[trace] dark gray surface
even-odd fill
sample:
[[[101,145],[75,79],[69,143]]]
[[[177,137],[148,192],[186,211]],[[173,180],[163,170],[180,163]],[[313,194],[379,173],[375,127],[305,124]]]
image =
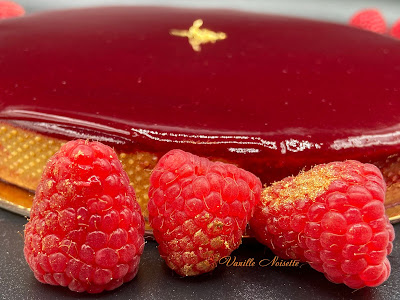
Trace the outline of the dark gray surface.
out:
[[[228,267],[221,265],[211,273],[196,277],[188,278],[181,278],[171,271],[159,256],[155,242],[147,242],[141,261],[137,277],[116,290],[96,295],[74,293],[65,288],[41,284],[35,279],[26,262],[23,255],[23,227],[26,222],[25,218],[0,209],[0,291],[1,299],[74,299],[78,298],[87,299],[174,299],[298,299],[369,299],[373,300],[378,299],[400,299],[400,247],[395,247],[389,258],[392,266],[392,273],[388,281],[376,288],[365,288],[354,291],[343,285],[336,285],[326,280],[324,276],[306,265],[300,267]],[[253,240],[247,240],[232,254],[237,256],[237,261],[243,261],[251,257],[257,263],[264,259],[271,259],[275,256],[266,248]],[[396,224],[395,228],[396,234],[400,236],[400,224]]]

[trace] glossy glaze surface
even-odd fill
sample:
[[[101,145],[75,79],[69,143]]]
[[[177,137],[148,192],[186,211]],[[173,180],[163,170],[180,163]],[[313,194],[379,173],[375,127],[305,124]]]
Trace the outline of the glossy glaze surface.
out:
[[[275,16],[239,12],[156,8],[122,7],[89,9],[36,14],[0,22],[0,119],[25,128],[67,139],[77,137],[98,139],[125,151],[138,149],[154,152],[164,152],[170,149],[179,148],[199,154],[232,160],[260,176],[264,182],[279,179],[306,166],[322,162],[352,158],[364,161],[377,161],[400,150],[400,41],[341,25]],[[205,28],[226,34],[226,39],[201,45],[201,51],[194,51],[187,38],[170,34],[172,29],[187,30],[196,19],[203,19]]]

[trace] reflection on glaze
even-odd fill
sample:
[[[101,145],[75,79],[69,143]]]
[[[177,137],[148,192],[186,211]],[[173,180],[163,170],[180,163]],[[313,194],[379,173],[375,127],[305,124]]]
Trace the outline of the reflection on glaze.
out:
[[[17,109],[12,109],[8,108],[3,110],[0,114],[1,118],[5,119],[18,120],[42,120],[48,122],[56,123],[61,124],[73,124],[79,127],[90,128],[94,130],[102,131],[107,132],[113,132],[118,134],[128,136],[130,131],[127,131],[94,122],[92,122],[85,120],[58,115],[59,112],[52,114],[34,111]]]
[[[323,144],[324,143],[314,143],[309,141],[303,140],[300,141],[295,139],[291,139],[289,140],[283,141],[280,143],[281,149],[281,153],[286,155],[287,151],[294,152],[301,152],[307,149],[313,149],[311,148],[320,149]]]
[[[259,149],[251,148],[228,148],[228,152],[229,151],[233,153],[243,154],[248,153],[257,153],[261,151]]]
[[[233,136],[226,135],[222,135],[188,134],[179,134],[168,132],[161,132],[141,129],[131,128],[132,131],[145,136],[151,139],[159,142],[174,143],[184,144],[185,143],[201,145],[204,144],[208,145],[217,144],[237,144],[242,146],[247,145],[256,145],[270,149],[276,150],[277,148],[276,143],[269,141],[256,137],[235,135]]]
[[[338,150],[352,148],[361,148],[379,146],[385,146],[398,145],[400,140],[400,131],[396,131],[389,133],[385,134],[365,135],[351,137],[344,139],[335,140],[331,146],[332,149]]]

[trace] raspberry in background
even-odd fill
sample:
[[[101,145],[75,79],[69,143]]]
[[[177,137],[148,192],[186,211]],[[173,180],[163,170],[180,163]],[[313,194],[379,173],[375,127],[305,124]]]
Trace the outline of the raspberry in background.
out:
[[[129,180],[115,152],[109,147],[98,142],[75,140],[67,143],[48,161],[36,191],[29,221],[25,228],[25,244],[24,251],[25,257],[35,276],[40,282],[55,285],[68,286],[72,291],[98,293],[104,290],[111,290],[134,278],[138,270],[140,258],[144,245],[144,220],[133,189],[129,184]]]
[[[266,188],[262,193],[261,200],[256,207],[254,216],[250,221],[251,233],[262,243],[266,245],[277,255],[285,259],[296,259],[308,263],[315,269],[324,273],[329,280],[335,283],[343,283],[352,288],[357,289],[366,286],[377,286],[384,282],[390,275],[390,264],[386,256],[392,252],[394,236],[394,230],[385,214],[384,203],[386,185],[378,168],[370,164],[365,164],[355,161],[345,161],[316,166],[309,171],[300,174],[296,177],[289,177]]]
[[[0,0],[0,20],[3,19],[14,17],[23,16],[25,13],[25,11],[23,7],[16,3],[11,1],[2,1]]]
[[[398,19],[393,25],[390,31],[390,35],[393,37],[400,39],[400,19]]]
[[[161,256],[166,262],[169,267],[181,276],[190,276],[208,272],[215,268],[220,258],[230,255],[239,246],[248,221],[253,214],[254,206],[259,200],[261,191],[261,182],[255,175],[233,165],[220,162],[212,162],[207,159],[179,150],[172,150],[163,156],[154,169],[150,178],[149,200],[148,207],[150,223],[153,229],[154,236],[159,244],[158,248]]]
[[[372,9],[366,9],[359,11],[352,16],[349,22],[350,25],[356,27],[360,28],[377,33],[384,34],[387,32],[387,28],[385,20],[383,16],[379,10],[371,8]]]

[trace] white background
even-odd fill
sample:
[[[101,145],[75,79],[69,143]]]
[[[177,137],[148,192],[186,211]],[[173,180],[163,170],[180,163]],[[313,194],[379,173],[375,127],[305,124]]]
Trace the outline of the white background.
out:
[[[353,13],[363,8],[375,7],[380,9],[383,13],[388,23],[392,23],[400,17],[400,0],[13,0],[24,6],[28,13],[38,11],[93,6],[116,5],[157,5],[172,6],[195,7],[222,8],[229,8],[270,13],[301,16],[317,19],[342,22],[346,23]]]

